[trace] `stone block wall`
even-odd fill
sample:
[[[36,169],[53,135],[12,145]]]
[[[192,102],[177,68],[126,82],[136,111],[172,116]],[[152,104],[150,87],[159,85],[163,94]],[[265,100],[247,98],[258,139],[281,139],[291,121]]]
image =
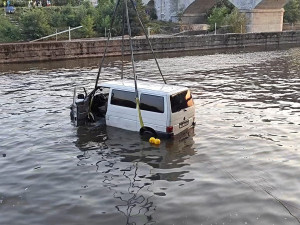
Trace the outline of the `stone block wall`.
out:
[[[244,14],[245,12],[248,23],[247,28],[247,32],[252,33],[262,32],[266,31],[271,32],[279,32],[283,30],[283,20],[284,10],[282,9],[253,9],[255,10],[248,11],[244,11]]]
[[[254,47],[261,46],[265,47],[272,46],[278,47],[286,45],[291,45],[300,46],[300,31],[291,31],[287,32],[254,33],[242,34],[233,34],[211,35],[165,37],[151,38],[152,45],[155,51],[161,53],[199,50],[222,49],[235,48]],[[0,63],[19,63],[23,62],[44,61],[96,57],[100,57],[103,55],[106,43],[103,39],[96,40],[88,40],[49,42],[23,43],[0,44]],[[134,46],[135,54],[141,54],[150,53],[150,50],[146,40],[143,38],[134,38]],[[109,56],[121,56],[121,39],[113,39],[110,43],[107,54]],[[129,41],[126,39],[125,46],[125,54],[130,55]]]

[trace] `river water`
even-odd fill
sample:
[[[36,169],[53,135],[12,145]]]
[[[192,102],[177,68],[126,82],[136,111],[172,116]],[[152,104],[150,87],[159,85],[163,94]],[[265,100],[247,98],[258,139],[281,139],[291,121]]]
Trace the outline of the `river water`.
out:
[[[284,225],[300,223],[300,85],[300,48],[262,52],[241,52],[222,54],[179,56],[160,58],[159,61],[169,83],[190,86],[195,100],[197,125],[193,133],[170,140],[163,140],[159,148],[142,141],[137,133],[96,125],[76,128],[69,119],[69,108],[75,86],[84,86],[90,90],[94,85],[98,60],[87,60],[0,66],[0,225],[30,225],[137,224],[190,224],[194,225],[251,224]],[[160,80],[159,74],[152,59],[138,59],[137,70],[141,80]],[[112,80],[120,75],[120,60],[114,59],[107,63],[103,72],[102,80]],[[126,75],[130,74],[130,62],[126,66]]]

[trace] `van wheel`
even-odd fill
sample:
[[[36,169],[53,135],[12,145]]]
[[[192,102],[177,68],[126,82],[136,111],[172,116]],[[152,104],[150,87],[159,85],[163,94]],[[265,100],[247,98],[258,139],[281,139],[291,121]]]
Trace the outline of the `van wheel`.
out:
[[[156,139],[158,135],[157,135],[156,131],[152,128],[144,126],[144,127],[141,128],[139,132],[139,134],[145,138],[149,138],[148,139],[151,137],[155,137]]]

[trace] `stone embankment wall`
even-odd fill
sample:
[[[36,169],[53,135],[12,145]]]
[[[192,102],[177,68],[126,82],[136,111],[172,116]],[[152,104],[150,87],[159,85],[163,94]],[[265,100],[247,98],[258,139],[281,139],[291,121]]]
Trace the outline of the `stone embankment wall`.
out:
[[[286,45],[291,45],[300,46],[300,31],[292,31],[288,32],[260,33],[236,34],[208,35],[196,36],[159,37],[150,39],[155,51],[164,53],[171,52],[218,49],[256,47],[282,47]],[[106,45],[106,40],[100,39],[95,39],[91,40],[57,41],[46,42],[24,43],[18,43],[0,44],[0,63],[26,62],[58,60],[82,58],[94,57],[98,57],[102,56]],[[135,54],[142,54],[149,53],[149,47],[146,40],[143,38],[134,38],[134,46]],[[122,39],[112,39],[109,45],[107,56],[120,56]],[[125,53],[130,55],[128,39],[126,40]]]

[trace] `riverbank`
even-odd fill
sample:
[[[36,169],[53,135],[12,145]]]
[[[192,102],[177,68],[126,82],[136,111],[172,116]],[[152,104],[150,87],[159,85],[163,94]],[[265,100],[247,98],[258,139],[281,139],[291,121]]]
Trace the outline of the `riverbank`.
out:
[[[152,37],[151,40],[154,50],[159,53],[178,52],[202,50],[231,49],[251,47],[263,47],[267,49],[271,47],[279,48],[288,45],[300,46],[300,31],[290,31],[286,32],[260,33],[236,34],[204,35],[198,36],[184,36],[174,37],[170,36],[162,37]],[[102,38],[103,39],[85,39],[69,41],[56,41],[28,43],[18,43],[0,44],[0,63],[12,63],[59,60],[83,58],[102,57],[106,44],[106,40]],[[149,47],[145,38],[139,37],[133,39],[135,54],[146,54],[150,53]],[[110,56],[120,56],[122,52],[121,44],[122,40],[119,38],[115,38],[111,40],[107,55]],[[129,42],[127,38],[125,41],[125,56],[130,54]]]

